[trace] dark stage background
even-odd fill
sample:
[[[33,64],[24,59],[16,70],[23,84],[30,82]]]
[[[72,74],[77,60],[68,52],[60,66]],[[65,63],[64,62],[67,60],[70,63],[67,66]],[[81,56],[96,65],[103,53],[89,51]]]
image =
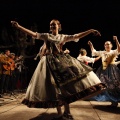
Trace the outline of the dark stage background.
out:
[[[20,33],[14,28],[11,26],[10,22],[11,20],[15,20],[19,22],[19,24],[23,25],[23,26],[38,32],[49,32],[49,22],[54,18],[60,20],[62,25],[62,29],[61,33],[68,34],[72,34],[84,31],[92,28],[100,31],[102,36],[101,37],[95,36],[90,35],[84,38],[83,38],[78,42],[77,43],[73,42],[68,43],[64,46],[64,50],[67,47],[70,51],[71,56],[76,57],[78,56],[80,47],[81,48],[85,48],[88,52],[88,56],[91,56],[91,52],[89,47],[87,44],[88,40],[92,40],[94,47],[98,50],[103,50],[104,48],[104,42],[108,40],[112,41],[113,45],[114,45],[113,49],[117,47],[112,39],[113,35],[117,35],[119,40],[120,38],[120,4],[119,0],[18,0],[1,0],[0,3],[0,50],[1,52],[5,50],[5,49],[9,49],[17,54],[21,54],[25,55],[25,66],[27,66],[29,70],[30,78],[39,60],[35,61],[33,59],[38,52],[40,47],[43,43],[43,41],[36,40],[34,44],[34,42],[31,37],[25,35]],[[99,61],[94,64],[93,68],[97,68],[100,66],[101,62],[102,61]]]

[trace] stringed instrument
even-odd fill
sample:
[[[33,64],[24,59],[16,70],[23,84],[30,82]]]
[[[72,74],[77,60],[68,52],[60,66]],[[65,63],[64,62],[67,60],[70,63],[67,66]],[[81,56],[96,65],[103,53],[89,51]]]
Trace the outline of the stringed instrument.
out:
[[[4,69],[8,71],[9,70],[14,70],[15,68],[15,63],[13,59],[9,58],[7,62],[8,62],[8,64],[4,64],[3,67]]]
[[[16,60],[13,60],[13,59],[9,57],[7,60],[8,64],[4,64],[3,67],[5,70],[14,70],[16,67],[17,63],[21,61],[22,59],[23,61],[23,56],[18,57]]]

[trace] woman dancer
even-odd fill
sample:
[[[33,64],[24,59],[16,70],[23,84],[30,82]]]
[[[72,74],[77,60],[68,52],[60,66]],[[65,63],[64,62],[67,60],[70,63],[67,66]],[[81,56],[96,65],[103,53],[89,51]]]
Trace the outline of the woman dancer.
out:
[[[17,23],[16,21],[11,21],[11,22],[15,27],[33,37],[36,39],[43,40],[44,42],[44,53],[32,77],[27,90],[26,95],[22,103],[26,104],[28,107],[45,108],[52,108],[56,107],[58,112],[59,119],[61,119],[61,117],[66,119],[73,120],[73,118],[71,114],[70,115],[69,103],[71,103],[79,99],[84,99],[89,96],[89,97],[95,94],[96,93],[97,94],[106,88],[92,70],[92,68],[88,67],[88,66],[81,63],[76,59],[72,57],[68,54],[66,54],[62,51],[62,47],[66,42],[75,41],[77,42],[79,39],[84,37],[92,33],[95,35],[100,35],[100,33],[96,30],[92,29],[76,34],[72,35],[58,34],[61,29],[61,25],[59,21],[55,19],[53,19],[50,23],[50,29],[51,33],[37,33],[25,28]],[[62,115],[61,108],[63,104],[65,109],[63,114]],[[97,89],[91,90],[93,86]]]
[[[110,41],[106,41],[104,45],[105,49],[106,50],[100,51],[96,51],[93,46],[93,44],[89,41],[88,43],[91,49],[93,57],[94,56],[101,56],[102,60],[102,66],[100,66],[98,70],[97,69],[96,73],[100,80],[108,86],[108,87],[107,91],[103,92],[103,93],[92,98],[93,100],[102,101],[109,101],[113,104],[110,105],[113,107],[117,107],[118,103],[120,100],[120,71],[116,64],[116,62],[115,62],[117,57],[120,53],[120,46],[119,42],[117,38],[117,36],[113,36],[113,40],[116,42],[117,48],[114,50],[112,50],[113,45],[112,44]]]

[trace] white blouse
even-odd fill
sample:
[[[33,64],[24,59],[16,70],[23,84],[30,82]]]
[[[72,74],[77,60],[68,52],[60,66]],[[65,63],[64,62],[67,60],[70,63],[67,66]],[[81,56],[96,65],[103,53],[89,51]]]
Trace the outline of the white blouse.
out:
[[[120,53],[119,54],[117,49],[115,50],[110,50],[110,52],[104,51],[106,50],[102,51],[96,51],[95,48],[92,52],[92,56],[101,56],[102,60],[103,63],[107,58],[111,56],[115,56],[114,59],[115,62],[116,60],[118,57],[118,56]]]
[[[48,33],[37,33],[37,37],[34,39],[40,39],[46,41],[48,40],[49,41],[53,42],[57,44],[62,44],[60,43],[65,44],[66,42],[73,41],[77,42],[80,40],[75,38],[78,34],[70,35],[61,34],[55,35]]]
[[[94,63],[95,59],[96,58],[92,58],[87,56],[82,56],[80,55],[76,58],[80,61],[83,62]]]

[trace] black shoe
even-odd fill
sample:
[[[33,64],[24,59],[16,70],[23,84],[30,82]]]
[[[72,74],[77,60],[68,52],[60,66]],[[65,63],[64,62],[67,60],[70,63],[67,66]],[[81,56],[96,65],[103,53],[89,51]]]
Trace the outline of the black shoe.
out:
[[[112,102],[111,105],[108,105],[105,107],[110,108],[117,108],[118,106],[118,102]]]
[[[63,119],[66,120],[74,120],[73,116],[69,113],[64,112],[63,115]]]
[[[113,107],[117,107],[118,106],[118,102],[112,102],[111,106]]]

